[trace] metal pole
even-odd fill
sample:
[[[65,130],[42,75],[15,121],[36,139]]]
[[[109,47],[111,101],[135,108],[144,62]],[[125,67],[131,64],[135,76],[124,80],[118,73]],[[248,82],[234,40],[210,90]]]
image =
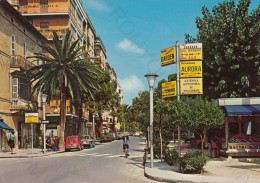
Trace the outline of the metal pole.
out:
[[[33,153],[33,124],[31,122],[31,133],[32,139],[31,137],[32,145],[32,155]]]
[[[150,165],[152,165],[149,167],[153,168],[153,89],[154,88],[150,87],[150,161],[151,161]]]
[[[43,152],[46,153],[46,125],[44,122],[43,127],[43,143],[44,147]],[[43,102],[43,121],[47,120],[46,119],[45,103],[46,102]]]
[[[179,65],[180,59],[180,46],[179,41],[176,41],[176,68],[177,72],[176,70],[177,74],[177,100],[180,100],[180,65],[179,67],[180,63]],[[179,124],[178,127],[178,154],[180,158],[181,156],[181,150],[180,146],[181,142],[181,128]]]
[[[95,140],[96,139],[95,134],[95,114],[93,114],[93,122],[92,126],[93,130],[93,139]]]

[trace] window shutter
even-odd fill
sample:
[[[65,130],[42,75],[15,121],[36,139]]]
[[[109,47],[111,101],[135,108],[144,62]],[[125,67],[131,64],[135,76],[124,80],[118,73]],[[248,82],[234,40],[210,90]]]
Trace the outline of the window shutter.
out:
[[[13,98],[18,98],[19,90],[19,85],[18,81],[19,83],[18,78],[12,78],[12,90],[13,96],[12,94]]]

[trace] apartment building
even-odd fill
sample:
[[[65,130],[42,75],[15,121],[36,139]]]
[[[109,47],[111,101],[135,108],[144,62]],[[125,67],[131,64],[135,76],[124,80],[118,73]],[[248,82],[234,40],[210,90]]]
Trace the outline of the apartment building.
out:
[[[5,0],[0,0],[0,21],[1,23],[0,30],[0,84],[1,88],[0,93],[0,151],[8,151],[9,149],[7,144],[7,140],[11,131],[14,130],[16,137],[16,148],[25,146],[30,141],[29,135],[31,128],[30,124],[25,124],[25,113],[30,112],[37,112],[37,109],[30,91],[31,87],[27,80],[26,75],[18,71],[25,71],[35,66],[36,63],[32,63],[25,58],[34,54],[32,53],[41,52],[41,48],[37,45],[47,42],[46,38],[39,33],[18,11]]]

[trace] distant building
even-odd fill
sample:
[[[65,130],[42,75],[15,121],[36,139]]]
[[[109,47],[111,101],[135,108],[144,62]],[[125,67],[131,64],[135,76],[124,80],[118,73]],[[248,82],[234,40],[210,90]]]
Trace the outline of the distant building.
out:
[[[37,61],[33,63],[27,60],[26,57],[34,55],[32,53],[41,52],[41,48],[37,45],[47,42],[46,38],[40,34],[38,30],[33,27],[18,11],[5,0],[0,0],[0,21],[1,23],[0,30],[0,84],[1,88],[0,93],[0,151],[8,151],[7,140],[9,138],[10,130],[13,129],[16,136],[16,144],[15,148],[24,147],[29,144],[30,138],[29,139],[30,124],[25,124],[25,113],[30,112],[37,111],[36,105],[32,102],[35,101],[31,95],[31,86],[28,82],[26,77],[21,71],[25,71],[33,67],[37,64]]]

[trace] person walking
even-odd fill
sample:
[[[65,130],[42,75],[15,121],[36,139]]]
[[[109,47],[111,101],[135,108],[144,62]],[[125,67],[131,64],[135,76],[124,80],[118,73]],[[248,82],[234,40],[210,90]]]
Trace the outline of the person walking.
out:
[[[16,138],[14,134],[14,131],[12,131],[12,133],[9,138],[9,146],[11,149],[11,154],[14,154],[15,140]]]

